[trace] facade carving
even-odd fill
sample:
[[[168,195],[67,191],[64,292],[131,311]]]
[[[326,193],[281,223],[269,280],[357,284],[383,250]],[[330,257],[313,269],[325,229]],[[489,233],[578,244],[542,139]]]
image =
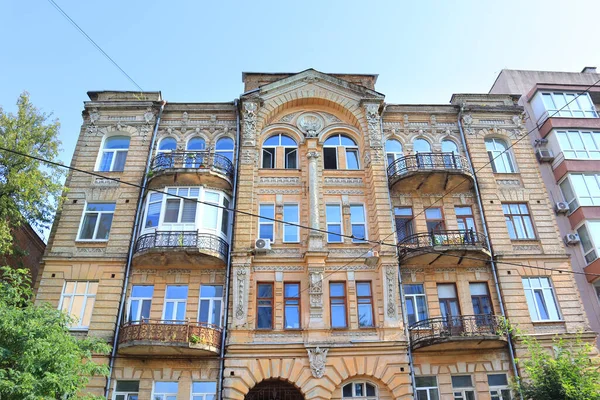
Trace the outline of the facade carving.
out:
[[[326,364],[326,360],[328,349],[326,348],[321,349],[319,346],[314,349],[307,349],[310,365],[311,370],[313,377],[320,379],[324,376]]]

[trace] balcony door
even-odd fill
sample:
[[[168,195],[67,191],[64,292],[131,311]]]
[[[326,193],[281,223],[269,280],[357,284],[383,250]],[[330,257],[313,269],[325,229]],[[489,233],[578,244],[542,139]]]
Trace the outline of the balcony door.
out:
[[[475,236],[474,234],[476,231],[474,219],[471,206],[455,206],[455,213],[456,215],[458,228],[461,233],[463,237],[464,242],[474,244],[475,240]]]
[[[461,334],[462,330],[461,314],[460,307],[457,295],[456,284],[438,284],[437,286],[441,315],[443,319],[444,325],[451,335]]]
[[[425,210],[426,222],[427,230],[430,235],[431,245],[439,245],[444,243],[447,239],[445,232],[446,229],[444,220],[442,210],[441,208],[428,208]]]
[[[482,282],[480,283],[469,283],[473,309],[473,311],[476,317],[475,318],[478,327],[492,326],[490,317],[493,313],[492,304],[487,285],[488,284]]]

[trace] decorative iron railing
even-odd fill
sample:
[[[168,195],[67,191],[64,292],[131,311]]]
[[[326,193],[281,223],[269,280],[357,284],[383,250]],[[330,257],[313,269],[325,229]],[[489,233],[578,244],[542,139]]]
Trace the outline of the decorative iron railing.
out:
[[[133,321],[124,323],[120,331],[119,344],[135,341],[142,341],[161,342],[166,344],[170,344],[174,343],[181,344],[189,343],[193,345],[207,345],[219,350],[221,343],[221,339],[222,329],[218,326],[206,323],[175,320],[157,320],[145,319],[140,321]]]
[[[456,248],[466,249],[472,246],[480,247],[489,251],[487,243],[486,236],[471,229],[469,230],[436,230],[429,232],[418,233],[402,238],[398,244],[400,254],[401,258],[409,253],[439,246],[448,247],[449,249]]]
[[[156,231],[156,232],[145,234],[138,238],[135,247],[135,253],[151,249],[164,249],[187,248],[197,248],[201,250],[206,250],[218,253],[223,260],[226,260],[229,249],[229,244],[223,239],[215,235],[203,233],[196,231]]]
[[[470,337],[499,336],[503,335],[502,328],[499,317],[494,315],[483,314],[477,315],[466,315],[431,318],[417,322],[409,326],[411,345],[413,349],[430,345],[450,340],[454,337],[459,338]]]
[[[447,152],[443,153],[420,153],[404,156],[397,159],[389,165],[387,169],[388,180],[391,185],[401,177],[411,172],[424,171],[447,171],[460,172],[468,175],[472,175],[472,173],[467,160],[464,156],[456,154],[452,152]]]
[[[227,176],[229,179],[233,179],[234,169],[233,163],[227,157],[220,154],[208,151],[188,151],[184,152],[174,152],[160,153],[152,159],[150,170],[153,172],[158,172],[170,169],[209,169],[220,173]]]

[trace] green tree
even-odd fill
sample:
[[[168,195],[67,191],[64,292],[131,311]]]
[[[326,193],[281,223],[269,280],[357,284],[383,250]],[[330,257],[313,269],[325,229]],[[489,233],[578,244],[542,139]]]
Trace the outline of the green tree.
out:
[[[26,222],[40,229],[48,229],[52,221],[58,205],[63,187],[61,182],[65,172],[57,167],[26,157],[0,150],[0,254],[11,254],[13,251],[11,231]],[[61,144],[58,139],[59,125],[58,121],[49,121],[51,116],[41,112],[31,104],[28,93],[24,92],[18,97],[16,114],[6,113],[0,106],[0,147],[56,162]]]
[[[108,354],[110,346],[98,338],[77,338],[69,333],[69,327],[73,319],[61,311],[47,304],[38,306],[34,305],[27,270],[17,270],[7,267],[2,267],[0,285],[0,400],[81,399],[89,399],[94,397],[79,393],[94,375],[106,376],[108,372],[108,365],[95,363],[91,357],[96,354]]]
[[[600,374],[597,359],[590,357],[594,353],[592,345],[583,342],[579,333],[574,340],[565,340],[557,337],[553,342],[553,348],[545,348],[536,340],[530,336],[522,334],[513,328],[513,333],[527,348],[527,358],[517,360],[525,377],[519,382],[513,382],[513,389],[516,393],[520,389],[524,399],[530,400],[600,400]]]

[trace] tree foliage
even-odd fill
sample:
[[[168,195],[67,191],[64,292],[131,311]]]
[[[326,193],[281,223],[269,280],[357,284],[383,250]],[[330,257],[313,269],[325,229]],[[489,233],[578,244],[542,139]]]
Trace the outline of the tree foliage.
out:
[[[105,364],[98,364],[91,360],[93,354],[108,354],[110,347],[103,341],[97,338],[77,338],[69,333],[69,325],[73,322],[71,318],[61,311],[47,304],[39,306],[34,305],[27,270],[15,270],[8,267],[2,267],[2,278],[0,282],[0,399],[5,400],[75,399],[92,398],[88,395],[77,394],[85,387],[92,375],[107,375],[108,369]]]
[[[64,172],[60,168],[26,157],[0,150],[0,254],[10,254],[12,250],[10,232],[25,222],[29,223],[34,227],[45,229],[49,228],[57,208],[63,186],[61,182]],[[18,97],[16,114],[7,113],[0,107],[0,147],[57,162],[61,142],[58,139],[59,125],[58,121],[49,121],[51,116],[41,112],[30,102],[28,93],[24,92]]]
[[[553,341],[553,348],[544,348],[540,343],[530,336],[518,332],[514,335],[527,347],[527,358],[516,360],[524,373],[524,378],[520,381],[513,382],[513,388],[516,392],[520,389],[524,399],[530,400],[600,400],[600,373],[597,359],[590,357],[594,353],[592,345],[583,342],[579,333],[575,339],[566,340],[558,337]]]

